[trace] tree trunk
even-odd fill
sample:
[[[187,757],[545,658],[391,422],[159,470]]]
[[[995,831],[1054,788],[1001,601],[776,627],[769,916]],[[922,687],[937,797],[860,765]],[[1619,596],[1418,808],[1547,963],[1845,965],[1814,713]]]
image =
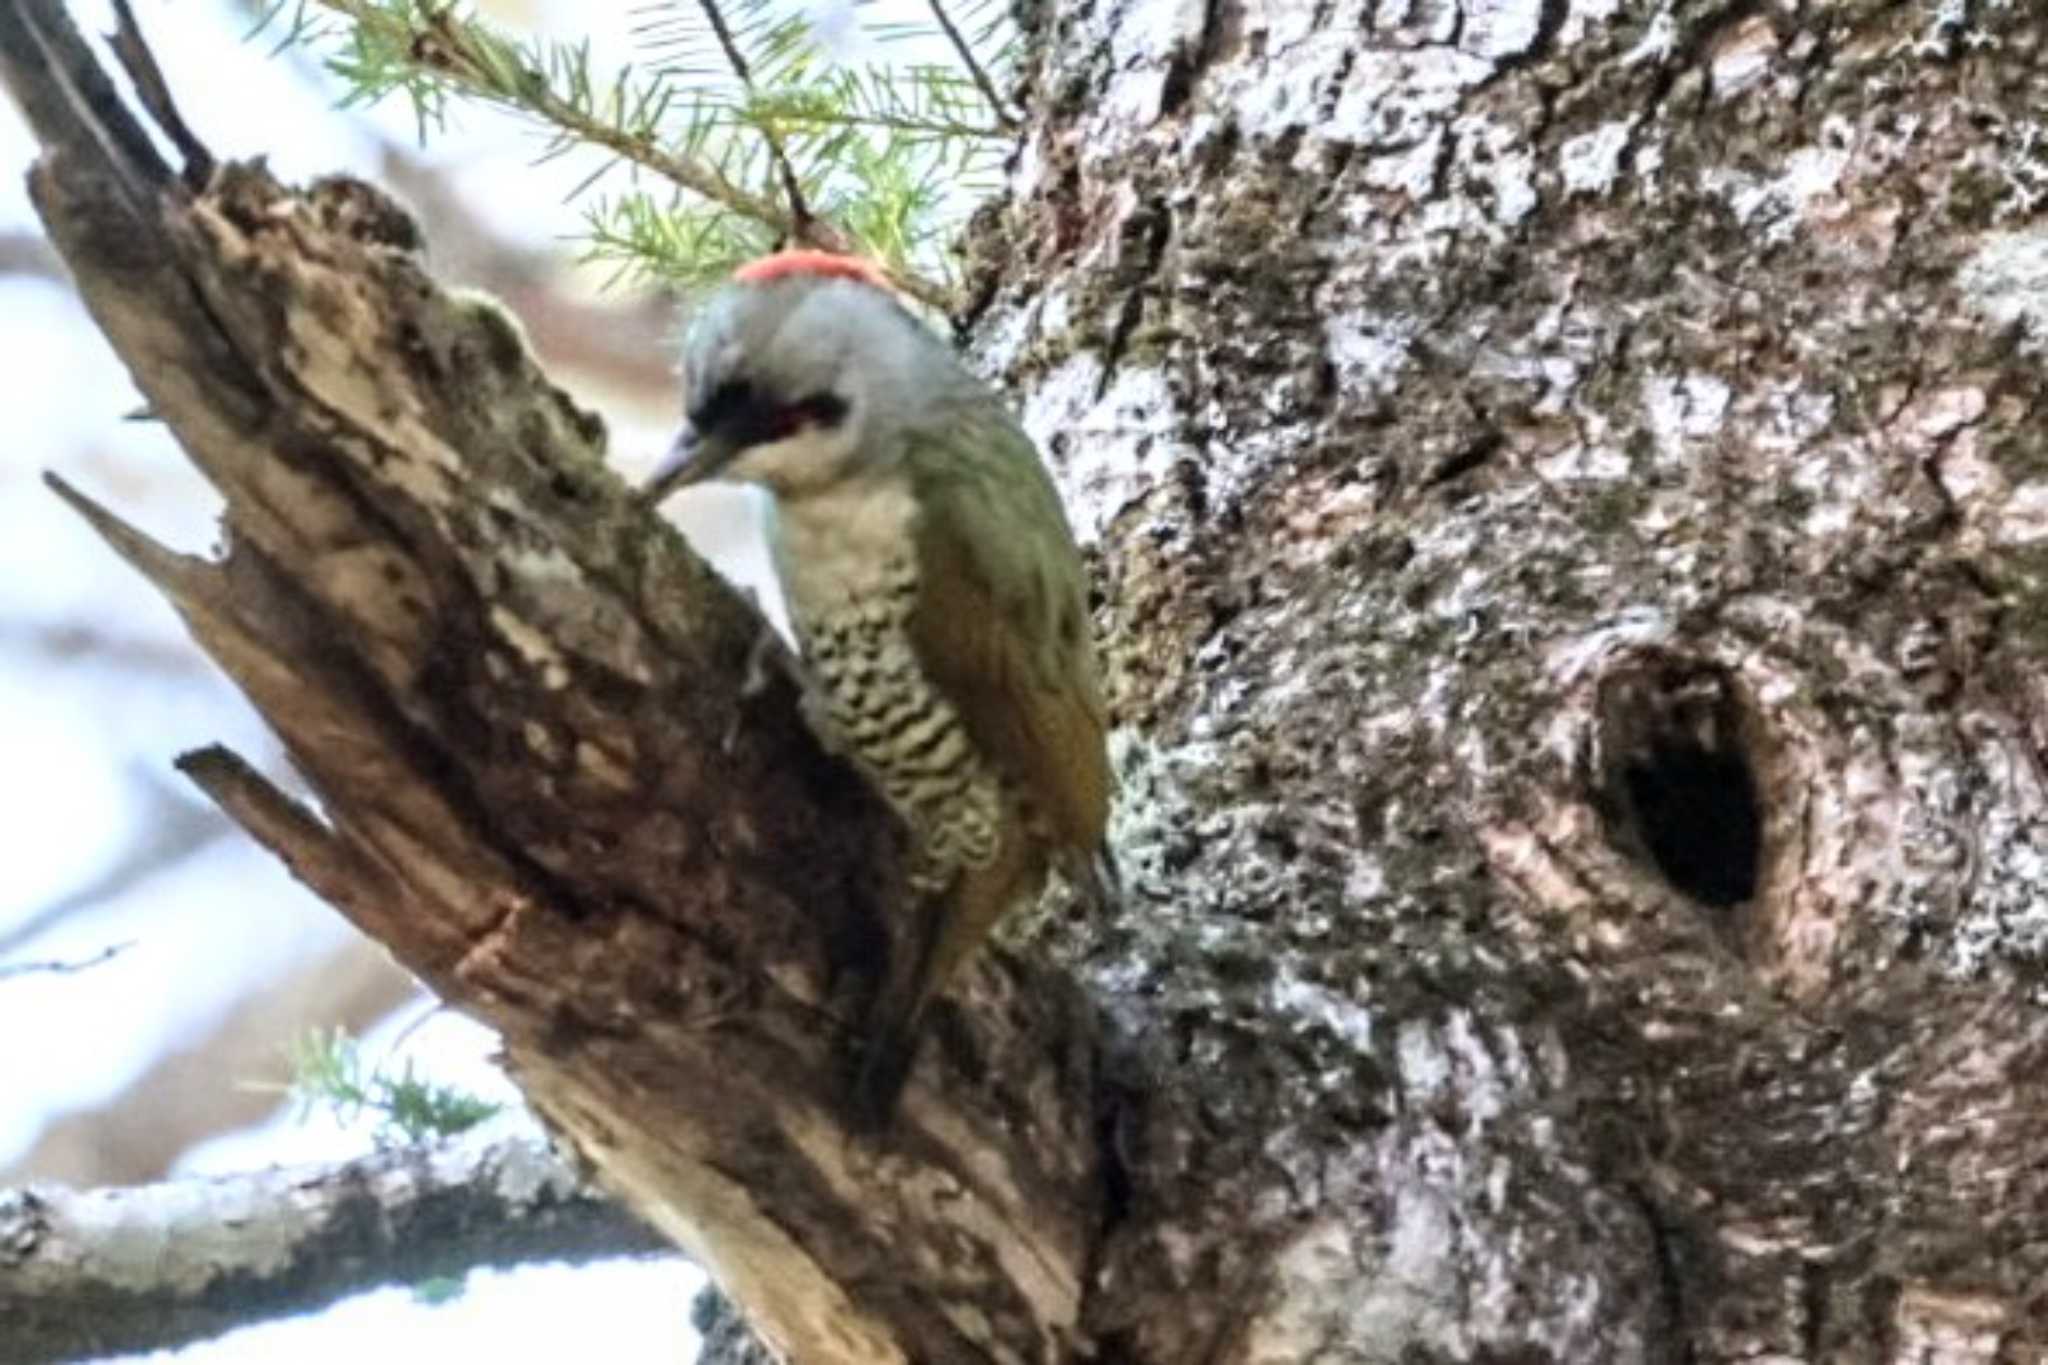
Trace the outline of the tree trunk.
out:
[[[111,115],[88,81],[27,104],[52,155],[33,181],[54,238],[153,403],[228,496],[229,552],[220,564],[171,557],[92,511],[271,718],[322,794],[326,820],[291,807],[217,752],[190,766],[239,818],[440,991],[499,1027],[531,1099],[652,1222],[702,1256],[770,1344],[797,1362],[2026,1361],[2048,1348],[2048,1110],[2042,1091],[2043,823],[2048,496],[2037,371],[2048,311],[2048,86],[2036,24],[2021,4],[1355,0],[1119,6],[1071,0],[1033,15],[1032,121],[1007,202],[978,223],[977,359],[1014,386],[1096,552],[1123,783],[1114,836],[1129,887],[1113,915],[1028,914],[941,1014],[894,1129],[851,1135],[840,1104],[841,1033],[900,904],[888,822],[805,737],[788,689],[740,695],[754,620],[595,463],[602,433],[539,375],[497,315],[434,292],[390,208],[350,182],[293,195],[247,167],[176,181],[136,140],[72,127]],[[13,13],[1,33],[18,93],[58,42]]]
[[[1077,2],[1045,17],[1033,132],[995,238],[1010,261],[976,330],[981,357],[1016,386],[1098,540],[1125,788],[1115,837],[1137,894],[1115,923],[1044,933],[1142,1055],[1119,1141],[1121,1209],[1096,1256],[1086,1321],[1111,1358],[1139,1360],[2028,1360],[2048,1347],[2048,1110],[2038,989],[2043,919],[2045,497],[2039,348],[2048,324],[2047,91],[2038,14],[2021,4],[1377,2],[1121,6]]]

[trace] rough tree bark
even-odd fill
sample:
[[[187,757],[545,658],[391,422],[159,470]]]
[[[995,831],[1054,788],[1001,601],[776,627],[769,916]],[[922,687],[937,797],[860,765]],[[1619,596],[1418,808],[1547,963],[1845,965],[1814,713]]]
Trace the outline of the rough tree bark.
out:
[[[2048,82],[2035,21],[2020,2],[1650,0],[1066,0],[1033,12],[1032,117],[1008,200],[978,223],[977,358],[1017,389],[1097,553],[1125,786],[1115,831],[1131,894],[1107,921],[1031,916],[946,1015],[892,1135],[847,1138],[831,1095],[832,1013],[863,981],[892,876],[885,826],[806,744],[787,697],[737,698],[748,618],[595,467],[594,432],[483,315],[436,296],[360,187],[290,193],[241,168],[188,191],[118,192],[142,159],[127,138],[64,141],[34,182],[54,237],[153,401],[229,495],[225,565],[170,558],[93,513],[273,718],[323,793],[327,821],[284,807],[218,755],[192,765],[227,806],[441,990],[499,1026],[531,1096],[655,1222],[699,1252],[770,1341],[798,1361],[2021,1361],[2048,1350],[2043,858],[2048,481],[2038,371],[2048,312]]]

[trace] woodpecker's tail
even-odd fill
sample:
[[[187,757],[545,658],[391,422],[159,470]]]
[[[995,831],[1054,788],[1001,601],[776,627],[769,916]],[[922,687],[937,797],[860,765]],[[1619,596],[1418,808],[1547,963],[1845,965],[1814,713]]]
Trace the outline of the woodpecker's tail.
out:
[[[1099,913],[1113,909],[1122,902],[1123,888],[1120,870],[1110,846],[1105,840],[1086,853],[1071,849],[1060,861],[1059,867],[1066,881],[1094,912]]]
[[[888,1127],[915,1060],[926,1008],[938,984],[934,978],[934,960],[945,925],[943,900],[932,899],[919,906],[914,920],[916,941],[892,947],[887,972],[862,1024],[854,1066],[851,1098],[854,1123],[863,1131],[878,1132]]]
[[[852,1096],[852,1118],[859,1131],[874,1133],[887,1129],[893,1117],[898,1100],[908,1080],[920,1038],[918,1017],[904,1016],[889,1020],[875,1019],[869,1024],[872,1031],[862,1042]]]
[[[1091,858],[1092,890],[1097,907],[1105,909],[1121,903],[1124,890],[1120,870],[1111,847],[1106,839],[1098,845]]]

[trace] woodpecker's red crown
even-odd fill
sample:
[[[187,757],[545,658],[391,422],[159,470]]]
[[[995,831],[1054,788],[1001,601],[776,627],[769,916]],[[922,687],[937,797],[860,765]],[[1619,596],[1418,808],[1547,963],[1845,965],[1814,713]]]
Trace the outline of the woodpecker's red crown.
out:
[[[813,249],[790,249],[743,264],[734,272],[733,279],[741,283],[765,283],[784,278],[809,276],[820,279],[844,278],[867,284],[887,292],[891,287],[885,275],[877,265],[862,258]]]

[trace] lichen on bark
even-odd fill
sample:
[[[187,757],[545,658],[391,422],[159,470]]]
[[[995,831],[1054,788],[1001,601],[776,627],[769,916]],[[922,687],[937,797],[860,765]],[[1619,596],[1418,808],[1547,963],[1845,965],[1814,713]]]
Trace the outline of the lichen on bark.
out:
[[[978,355],[1014,384],[1097,545],[1127,785],[1116,832],[1143,910],[1106,926],[1040,925],[1108,1000],[1147,1076],[1175,1079],[1162,1156],[1132,1165],[1137,1220],[1112,1242],[1121,1309],[1101,1320],[1145,1358],[1298,1359],[1311,1341],[1331,1359],[1907,1359],[1934,1340],[1964,1359],[2023,1358],[2040,1344],[2028,1230],[2042,1214],[2038,1150],[2039,765],[2030,436],[2039,416],[2041,38],[2019,5],[1500,3],[1212,4],[1055,6],[1031,83],[1047,95],[986,258],[1018,260],[977,325]]]

